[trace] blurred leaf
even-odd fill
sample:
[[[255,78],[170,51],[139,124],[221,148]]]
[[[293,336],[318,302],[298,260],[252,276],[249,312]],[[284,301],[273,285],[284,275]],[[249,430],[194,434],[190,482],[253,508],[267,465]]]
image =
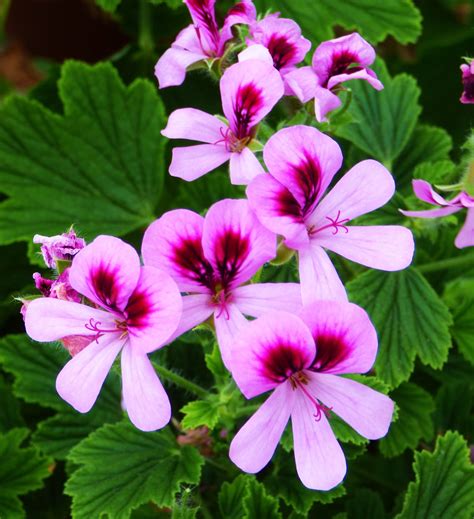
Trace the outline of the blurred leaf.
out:
[[[242,501],[244,513],[243,519],[281,519],[282,516],[279,510],[279,504],[278,499],[268,494],[264,485],[253,478],[250,478],[247,483],[247,489]]]
[[[447,284],[443,298],[452,312],[453,318],[452,334],[462,355],[472,364],[474,364],[474,279],[460,279]]]
[[[146,433],[138,430],[126,421],[111,425],[106,425],[93,433],[73,449],[67,459],[81,466],[72,475],[65,486],[65,492],[72,497],[72,512],[75,519],[97,517],[107,514],[110,518],[117,519],[128,518],[132,510],[149,501],[153,501],[159,506],[171,506],[182,484],[197,484],[200,479],[202,465],[204,460],[195,448],[189,446],[179,447],[172,433],[167,429],[156,432]]]
[[[241,519],[244,513],[243,506],[243,499],[247,491],[247,487],[249,476],[241,474],[231,482],[224,482],[218,495],[218,499],[219,509],[221,513],[221,517],[228,519]]]
[[[346,502],[346,514],[347,519],[384,519],[386,515],[383,502],[379,494],[367,489],[357,489],[355,493]]]
[[[0,517],[7,519],[14,519],[26,516],[18,496],[43,487],[43,479],[50,475],[49,466],[52,461],[42,456],[34,447],[22,448],[21,445],[30,432],[26,429],[13,429],[0,437]]]
[[[340,25],[349,30],[357,30],[372,42],[382,41],[390,34],[403,43],[415,42],[421,32],[421,17],[420,13],[411,0],[386,0],[382,3],[378,0],[320,0],[316,3],[303,0],[259,0],[255,3],[263,10],[270,9],[281,12],[282,16],[294,19],[302,28],[306,36],[316,42],[331,38],[334,36],[333,26]]]
[[[382,60],[377,60],[375,70],[384,87],[383,91],[377,91],[365,81],[352,81],[350,87],[353,92],[353,100],[348,110],[355,121],[337,129],[337,135],[346,139],[376,159],[382,162],[390,169],[394,159],[398,157],[406,145],[415,127],[421,108],[418,102],[420,91],[414,78],[406,74],[401,74],[391,78]]]
[[[351,300],[367,310],[379,334],[379,350],[375,366],[377,377],[391,387],[395,387],[409,378],[414,368],[414,362],[417,355],[423,363],[439,370],[446,360],[451,343],[449,328],[452,320],[448,309],[427,281],[414,267],[397,272],[368,271],[357,277],[347,285]]]
[[[449,383],[443,384],[436,396],[436,403],[434,417],[437,430],[443,432],[449,429],[456,429],[460,432],[468,435],[472,438],[474,434],[474,416],[473,412],[474,400],[474,381],[471,376],[469,382],[456,381]]]
[[[97,5],[98,5],[103,9],[110,12],[114,12],[115,10],[121,2],[121,0],[96,0]]]
[[[433,436],[433,421],[431,417],[434,410],[434,404],[433,399],[429,393],[420,387],[412,383],[403,383],[391,393],[391,397],[396,403],[399,409],[398,414],[398,420],[392,424],[387,435],[379,441],[380,452],[385,456],[390,457],[396,456],[404,452],[407,448],[411,449],[415,449],[418,445],[421,439],[430,441]]]
[[[0,432],[5,432],[13,428],[25,426],[25,424],[20,412],[20,408],[18,400],[13,395],[10,385],[5,381],[4,377],[0,373]]]
[[[70,60],[63,66],[59,89],[65,112],[65,117],[54,114],[38,103],[21,97],[9,97],[0,108],[0,179],[1,191],[11,197],[0,204],[0,244],[23,240],[30,240],[33,234],[55,235],[74,223],[79,231],[89,239],[100,233],[121,235],[144,226],[154,219],[154,211],[161,193],[163,177],[163,148],[166,140],[159,134],[164,122],[164,110],[153,84],[144,80],[136,80],[130,87],[125,87],[114,68],[108,62],[92,66]]]
[[[397,515],[397,519],[418,519],[422,518],[439,519],[453,518],[460,519],[471,519],[474,511],[474,468],[470,462],[470,451],[463,437],[456,432],[448,431],[445,435],[438,438],[434,452],[415,452],[414,468],[416,479],[409,484],[401,513]]]

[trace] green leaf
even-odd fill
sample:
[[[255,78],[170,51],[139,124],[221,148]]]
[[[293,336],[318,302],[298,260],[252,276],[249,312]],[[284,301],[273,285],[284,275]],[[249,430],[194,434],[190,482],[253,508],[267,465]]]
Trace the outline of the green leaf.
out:
[[[411,0],[387,0],[383,2],[376,0],[318,0],[318,2],[309,2],[305,0],[258,0],[257,5],[263,9],[270,9],[281,12],[282,16],[294,19],[302,28],[306,36],[316,41],[320,41],[331,38],[334,34],[333,29],[335,25],[340,25],[349,30],[357,30],[370,40],[374,42],[382,41],[389,35],[403,43],[415,42],[421,32],[421,14]]]
[[[434,452],[415,452],[414,468],[416,479],[409,484],[401,514],[397,514],[397,519],[418,519],[422,518],[439,519],[453,518],[460,519],[471,519],[474,511],[474,467],[470,462],[470,451],[463,437],[456,432],[449,431],[443,436],[438,438]]]
[[[155,86],[141,78],[126,88],[111,64],[103,63],[92,66],[70,60],[63,66],[59,87],[65,115],[61,116],[51,112],[37,102],[18,96],[8,98],[0,108],[0,190],[10,198],[0,204],[0,244],[23,240],[30,241],[33,234],[54,235],[75,224],[79,232],[89,239],[100,233],[122,235],[146,225],[152,220],[162,190],[164,138],[160,134],[164,120],[163,107]]]
[[[264,485],[253,478],[248,480],[246,493],[243,499],[244,519],[281,519],[282,516],[279,510],[279,504],[278,499],[272,496],[267,493]]]
[[[415,449],[418,445],[421,438],[429,442],[433,436],[433,422],[431,416],[434,410],[434,403],[430,394],[420,387],[412,383],[403,383],[390,394],[391,398],[395,401],[399,408],[398,415],[398,420],[392,424],[386,437],[380,440],[379,445],[381,451],[384,456],[391,457],[397,456],[407,449]]]
[[[0,517],[13,518],[25,516],[22,505],[17,496],[25,494],[43,486],[43,480],[50,475],[49,467],[52,461],[42,456],[34,447],[22,448],[21,445],[30,432],[26,429],[13,429],[0,437]]]
[[[436,403],[434,417],[435,424],[438,431],[445,431],[449,429],[455,429],[470,436],[474,430],[474,415],[473,411],[474,403],[474,383],[471,369],[471,376],[469,381],[463,382],[457,381],[443,384],[436,396]]]
[[[448,160],[450,152],[452,148],[452,140],[449,134],[442,128],[418,123],[401,155],[397,159],[394,164],[393,171],[399,185],[408,183],[410,179],[415,178],[414,173],[416,167],[425,162],[435,162]]]
[[[243,499],[246,494],[248,481],[251,477],[249,476],[241,474],[231,482],[224,482],[219,492],[218,499],[219,509],[222,517],[228,519],[241,519],[244,513],[243,506]]]
[[[167,429],[151,433],[145,433],[136,429],[128,421],[110,425],[106,425],[93,433],[73,449],[68,457],[70,461],[81,466],[72,475],[66,485],[65,492],[73,498],[72,511],[75,519],[98,517],[105,514],[114,519],[128,518],[132,510],[149,501],[153,501],[159,506],[172,506],[174,499],[183,484],[196,484],[200,481],[201,470],[204,460],[195,448],[188,446],[180,447],[171,432]]]
[[[202,426],[206,426],[210,429],[213,429],[216,425],[219,419],[219,399],[218,395],[212,395],[212,397],[207,400],[199,400],[188,403],[180,411],[185,415],[181,424],[184,429],[193,429]]]
[[[384,519],[386,515],[383,502],[379,494],[367,489],[357,489],[357,491],[353,494],[351,498],[346,501],[346,505],[347,519]]]
[[[420,91],[414,78],[404,73],[391,78],[382,60],[377,60],[375,69],[384,86],[383,91],[377,91],[364,81],[352,81],[350,87],[353,92],[353,100],[348,110],[355,122],[337,128],[337,135],[348,140],[362,150],[385,164],[390,169],[394,159],[398,157],[407,143],[415,127],[421,108],[418,102]]]
[[[451,311],[453,316],[453,326],[451,330],[453,337],[456,342],[460,352],[471,364],[474,364],[474,314],[473,310],[474,306],[474,279],[460,279],[447,284],[443,297]]]
[[[4,378],[0,373],[0,432],[5,432],[16,427],[21,427],[25,425],[24,421],[21,415],[20,410],[19,401],[14,397],[9,384],[8,385]]]
[[[114,12],[118,6],[121,2],[121,0],[96,0],[97,5],[101,7],[103,9],[110,12]]]
[[[395,387],[409,378],[413,370],[416,356],[420,358],[421,362],[439,370],[446,360],[451,343],[449,331],[451,317],[448,309],[423,276],[414,267],[402,271],[390,273],[379,271],[368,271],[357,277],[347,285],[351,300],[367,310],[379,335],[379,349],[376,364],[375,364],[377,376],[390,387]]]

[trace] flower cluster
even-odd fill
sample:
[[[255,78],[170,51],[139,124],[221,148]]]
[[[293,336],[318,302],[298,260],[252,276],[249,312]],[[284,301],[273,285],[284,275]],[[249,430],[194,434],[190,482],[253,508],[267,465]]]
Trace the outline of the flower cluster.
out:
[[[259,472],[270,460],[291,416],[295,459],[300,480],[309,488],[327,490],[342,482],[346,469],[345,457],[330,427],[331,415],[336,414],[367,439],[378,439],[386,434],[392,418],[393,402],[386,396],[348,377],[369,371],[375,362],[378,345],[376,331],[364,309],[348,302],[347,292],[327,251],[368,267],[389,271],[404,269],[411,263],[414,247],[412,233],[402,225],[360,226],[352,220],[382,206],[394,195],[395,183],[388,170],[376,160],[363,160],[334,182],[344,160],[338,143],[315,126],[341,105],[338,95],[348,80],[363,79],[376,89],[384,88],[370,67],[376,51],[357,33],[322,43],[315,51],[311,66],[298,67],[312,46],[295,22],[273,13],[258,21],[252,0],[241,0],[230,9],[221,27],[216,23],[215,0],[184,0],[193,20],[158,61],[155,71],[161,88],[183,83],[188,67],[202,65],[222,71],[219,85],[224,119],[190,107],[173,111],[162,134],[171,139],[185,139],[199,144],[174,148],[169,174],[191,182],[229,161],[230,183],[246,186],[246,199],[217,201],[203,216],[187,209],[170,210],[150,225],[144,235],[140,257],[132,247],[113,236],[98,236],[88,245],[73,232],[50,238],[35,236],[48,267],[58,269],[59,277],[50,281],[35,273],[35,282],[42,296],[29,301],[25,313],[26,331],[32,339],[45,342],[61,340],[73,356],[59,374],[55,385],[60,396],[80,412],[90,411],[116,358],[120,354],[124,406],[133,424],[146,432],[162,428],[171,420],[171,404],[148,355],[205,321],[214,329],[224,364],[247,399],[272,390],[271,395],[235,435],[230,446],[230,459],[245,472]],[[258,140],[258,126],[284,96],[292,96],[307,104],[312,124],[291,126],[275,132],[265,143]],[[472,236],[474,199],[465,192],[448,203],[423,183],[415,184],[419,198],[445,207],[429,214],[437,216],[469,208],[467,223],[458,238],[458,246],[473,245],[465,236]],[[259,283],[259,272],[265,264],[275,259],[284,250],[288,259],[297,256],[300,283]]]

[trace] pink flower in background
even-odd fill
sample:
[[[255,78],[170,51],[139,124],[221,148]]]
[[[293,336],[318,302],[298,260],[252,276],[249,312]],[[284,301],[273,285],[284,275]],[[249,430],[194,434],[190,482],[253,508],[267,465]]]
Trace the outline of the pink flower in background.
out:
[[[228,125],[216,117],[200,110],[189,108],[175,110],[169,117],[167,126],[161,133],[169,138],[194,140],[205,144],[174,148],[169,171],[171,175],[191,182],[230,160],[230,176],[232,184],[247,184],[257,173],[263,173],[263,169],[254,154],[248,147],[255,136],[257,124],[268,114],[283,95],[283,83],[277,70],[270,64],[257,60],[249,60],[234,65],[228,68],[221,79],[220,84],[223,111],[228,121]]]
[[[232,376],[247,399],[272,390],[271,395],[237,433],[230,446],[230,458],[243,472],[256,473],[263,469],[271,459],[288,421],[291,417],[296,466],[299,477],[306,487],[319,490],[328,490],[339,484],[345,476],[346,466],[344,454],[333,433],[327,418],[331,413],[335,413],[363,436],[369,439],[377,439],[386,435],[391,421],[394,405],[388,397],[350,379],[338,376],[351,373],[365,373],[373,366],[377,351],[377,333],[364,310],[350,303],[319,301],[303,309],[299,317],[283,312],[269,313],[250,323],[239,334],[235,342],[232,357]]]
[[[223,200],[211,206],[205,218],[191,211],[182,209],[170,211],[149,226],[143,240],[142,253],[145,264],[157,267],[167,272],[174,278],[182,292],[189,293],[183,297],[183,316],[180,324],[173,336],[176,337],[203,322],[213,315],[216,333],[224,363],[230,369],[230,350],[236,331],[246,324],[245,315],[256,317],[271,309],[297,311],[301,306],[299,285],[292,283],[266,283],[245,284],[267,262],[276,256],[276,236],[262,226],[251,211],[246,200]]]
[[[411,263],[414,250],[412,233],[403,226],[362,226],[348,225],[350,220],[381,207],[393,196],[395,188],[393,178],[383,165],[373,160],[362,161],[345,174],[326,196],[322,198],[342,162],[342,152],[335,141],[314,128],[305,126],[295,126],[278,131],[269,139],[263,151],[264,159],[270,173],[259,175],[248,185],[247,194],[250,205],[263,225],[273,232],[284,236],[286,245],[299,252],[299,270],[303,304],[322,299],[347,299],[345,289],[324,248],[368,267],[391,271],[403,269]]]
[[[461,103],[466,104],[474,104],[474,60],[471,60],[469,64],[462,64],[461,66],[463,87],[464,89],[462,95],[460,99]]]
[[[464,224],[457,236],[455,240],[455,245],[458,249],[470,246],[474,246],[474,197],[465,192],[461,192],[451,200],[447,200],[434,191],[431,185],[427,181],[417,179],[412,182],[414,193],[419,199],[432,205],[440,206],[438,209],[415,211],[410,211],[400,210],[400,212],[406,216],[412,217],[429,218],[436,218],[452,214],[460,211],[465,208],[467,209],[467,216]]]
[[[65,366],[57,377],[56,386],[59,395],[79,412],[88,412],[94,404],[106,377],[117,355],[121,352],[123,397],[130,419],[135,426],[143,430],[155,430],[167,425],[171,415],[169,400],[146,354],[162,346],[176,328],[181,317],[182,303],[178,288],[169,275],[153,267],[141,267],[138,255],[132,247],[117,238],[101,235],[75,256],[69,275],[71,286],[93,304],[84,304],[52,298],[39,298],[28,303],[25,319],[26,331],[32,339],[42,342],[47,342],[64,339],[72,341],[71,348],[76,348],[81,341],[79,351]]]
[[[368,68],[375,60],[375,52],[372,46],[356,33],[321,43],[316,49],[313,56],[312,66],[303,67],[292,72],[286,76],[286,82],[303,104],[314,98],[315,102],[315,115],[319,122],[326,121],[326,114],[340,106],[341,102],[337,94],[341,84],[349,80],[362,79],[366,81],[377,90],[383,89],[383,84],[378,80],[374,71]]]
[[[33,243],[37,244],[41,244],[41,252],[46,265],[50,268],[57,269],[56,260],[64,260],[71,261],[78,252],[86,246],[85,240],[77,236],[74,230],[72,228],[67,232],[62,234],[50,237],[39,235],[38,234],[33,237]]]
[[[222,28],[218,27],[215,16],[215,0],[184,0],[191,14],[193,23],[180,32],[170,48],[161,56],[155,67],[155,74],[158,80],[160,88],[178,85],[182,84],[185,78],[187,67],[197,62],[208,59],[220,58],[224,53],[226,44],[232,37],[232,27],[236,24],[250,24],[256,20],[256,11],[252,0],[244,0],[235,4],[228,12]]]

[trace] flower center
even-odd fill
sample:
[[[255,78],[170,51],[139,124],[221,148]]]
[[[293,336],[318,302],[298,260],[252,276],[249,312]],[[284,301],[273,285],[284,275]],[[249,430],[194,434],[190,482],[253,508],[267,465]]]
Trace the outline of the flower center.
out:
[[[234,134],[230,128],[228,128],[225,130],[221,127],[220,132],[223,138],[213,143],[216,144],[224,142],[227,151],[240,153],[250,142],[253,138],[250,136],[246,136],[240,139]]]
[[[318,401],[318,399],[311,394],[306,387],[308,383],[308,379],[303,371],[299,371],[289,377],[290,382],[293,390],[300,389],[306,397],[310,400],[311,404],[315,407],[316,411],[313,415],[316,421],[320,421],[323,412],[327,418],[332,407],[328,407]]]
[[[349,231],[348,227],[343,225],[350,220],[349,218],[341,219],[340,220],[341,212],[339,209],[336,218],[334,219],[328,216],[325,217],[330,223],[321,227],[317,228],[313,225],[308,230],[308,235],[312,236],[319,232],[329,228],[333,228],[333,235],[337,234],[341,227],[347,234]]]
[[[212,301],[215,306],[219,308],[218,313],[217,311],[216,317],[218,318],[224,313],[226,319],[228,320],[230,317],[227,305],[228,305],[230,294],[221,283],[216,283],[214,289],[214,293],[212,296]]]
[[[89,322],[85,324],[85,328],[89,331],[95,332],[96,336],[92,339],[96,342],[106,333],[113,333],[122,332],[121,337],[122,338],[128,333],[127,324],[125,321],[115,320],[115,328],[102,328],[102,324],[100,321],[96,321],[94,318],[90,318]]]

